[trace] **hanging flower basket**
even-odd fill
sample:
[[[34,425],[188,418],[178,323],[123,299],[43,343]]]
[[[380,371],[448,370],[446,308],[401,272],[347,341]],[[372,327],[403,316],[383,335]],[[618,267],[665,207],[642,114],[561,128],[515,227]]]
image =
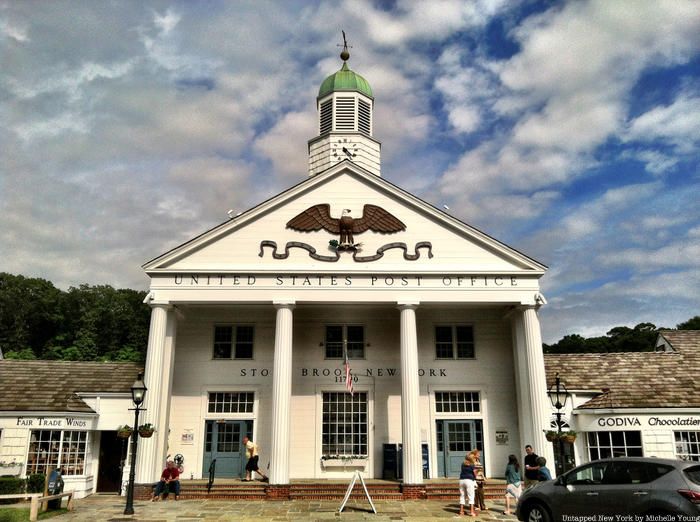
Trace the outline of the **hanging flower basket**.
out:
[[[126,439],[130,437],[133,433],[133,429],[129,426],[127,425],[123,425],[125,426],[120,426],[117,430],[117,437],[120,438]]]
[[[155,431],[155,427],[151,424],[146,424],[139,426],[138,431],[140,437],[145,438],[150,438],[153,434]]]
[[[564,432],[561,437],[564,442],[572,444],[575,442],[576,438],[576,433],[574,432],[568,431],[570,432]]]
[[[547,441],[552,442],[556,441],[558,438],[558,433],[554,431],[547,431],[546,430],[545,435]]]

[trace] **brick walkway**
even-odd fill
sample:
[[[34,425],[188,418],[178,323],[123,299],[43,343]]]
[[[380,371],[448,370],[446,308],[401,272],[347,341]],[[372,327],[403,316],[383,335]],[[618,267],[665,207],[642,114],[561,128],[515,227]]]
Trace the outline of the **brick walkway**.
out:
[[[376,501],[377,515],[373,514],[367,502],[349,502],[342,514],[337,513],[341,501],[234,501],[188,500],[155,502],[137,501],[134,506],[135,516],[124,516],[125,497],[93,495],[76,501],[74,511],[56,518],[57,522],[79,521],[84,522],[113,522],[134,520],[156,522],[175,521],[179,522],[268,520],[273,521],[297,520],[312,521],[340,520],[357,521],[365,520],[388,521],[400,520],[427,521],[438,519],[455,519],[459,510],[458,501]],[[501,515],[505,505],[498,501],[487,501],[488,511],[479,514],[474,520],[512,522],[516,520],[514,516]],[[463,520],[472,520],[469,516]]]

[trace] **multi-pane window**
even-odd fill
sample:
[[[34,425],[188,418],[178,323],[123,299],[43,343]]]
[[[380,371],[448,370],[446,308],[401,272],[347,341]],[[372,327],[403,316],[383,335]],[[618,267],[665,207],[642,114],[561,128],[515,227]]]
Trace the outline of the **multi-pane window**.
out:
[[[470,412],[480,412],[480,399],[479,392],[435,392],[436,413],[440,413],[461,412],[459,413]]]
[[[26,471],[27,475],[39,473],[47,474],[50,469],[57,468],[65,475],[82,475],[85,471],[85,466],[88,450],[88,431],[73,431],[35,430],[31,432]]]
[[[325,355],[327,359],[340,358],[344,358],[344,349],[346,349],[348,358],[353,359],[363,359],[365,355],[364,352],[365,343],[364,332],[364,326],[360,325],[327,325],[325,339]]]
[[[473,327],[468,325],[437,325],[435,329],[436,359],[470,359],[475,357]]]
[[[249,325],[215,325],[213,359],[253,359],[254,327]]]
[[[323,397],[322,445],[323,454],[329,456],[368,456],[368,416],[367,393],[359,392],[351,394],[344,392],[324,392]]]
[[[675,447],[675,452],[677,457],[683,460],[700,461],[700,432],[696,431],[674,431]]]
[[[208,413],[253,413],[254,392],[210,392],[208,402]]]
[[[606,432],[602,431],[600,432],[589,432],[587,435],[589,454],[590,460],[595,460],[613,457],[618,457],[643,456],[641,437],[641,431],[614,431]]]

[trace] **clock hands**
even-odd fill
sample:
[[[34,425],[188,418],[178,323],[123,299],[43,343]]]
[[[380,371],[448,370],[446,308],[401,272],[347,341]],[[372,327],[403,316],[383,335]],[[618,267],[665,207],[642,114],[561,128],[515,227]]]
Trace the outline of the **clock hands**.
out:
[[[353,158],[351,157],[356,157],[356,153],[353,153],[349,151],[346,147],[342,147],[342,150],[348,157]]]

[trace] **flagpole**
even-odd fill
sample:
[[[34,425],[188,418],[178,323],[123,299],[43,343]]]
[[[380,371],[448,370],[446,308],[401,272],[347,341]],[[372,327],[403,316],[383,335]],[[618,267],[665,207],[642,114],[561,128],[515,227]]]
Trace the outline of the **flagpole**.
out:
[[[345,385],[348,392],[353,396],[353,384],[351,371],[349,363],[348,353],[347,346],[347,341],[343,340],[344,361],[345,377]]]

